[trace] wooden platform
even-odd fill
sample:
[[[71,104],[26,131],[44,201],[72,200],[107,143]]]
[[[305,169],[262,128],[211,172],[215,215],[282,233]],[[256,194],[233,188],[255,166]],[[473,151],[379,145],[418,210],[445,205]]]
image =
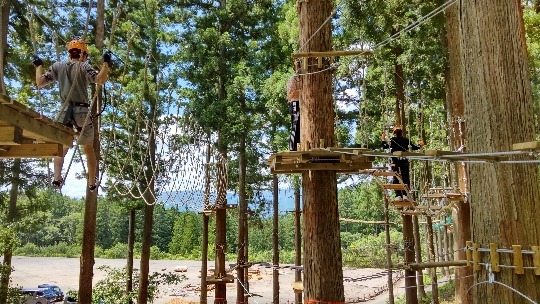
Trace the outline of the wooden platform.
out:
[[[288,174],[301,173],[309,171],[333,171],[344,174],[362,174],[361,170],[372,168],[373,157],[362,155],[362,149],[330,148],[313,148],[307,151],[288,151],[272,154],[267,162],[271,169],[271,174]]]
[[[228,283],[233,283],[235,282],[235,278],[233,275],[227,274],[225,276],[220,278],[216,278],[215,276],[208,276],[206,280],[207,284],[211,284]]]
[[[72,146],[75,132],[71,129],[46,117],[41,116],[40,114],[15,101],[4,95],[0,95],[0,158],[47,158],[62,155],[63,151],[63,147],[68,147]]]

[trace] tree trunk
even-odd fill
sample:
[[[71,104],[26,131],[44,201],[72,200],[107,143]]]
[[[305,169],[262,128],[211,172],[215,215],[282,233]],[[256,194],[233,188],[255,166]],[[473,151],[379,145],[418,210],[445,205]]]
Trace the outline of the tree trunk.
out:
[[[126,271],[127,271],[126,292],[129,293],[133,292],[133,276],[134,254],[135,232],[136,216],[136,212],[134,208],[129,211],[129,217],[128,240],[128,253]],[[129,303],[134,303],[131,299]]]
[[[218,185],[218,189],[216,207],[216,216],[215,249],[216,253],[215,260],[215,272],[214,276],[217,278],[222,278],[226,276],[225,266],[226,260],[226,222],[227,218],[226,213],[226,203],[227,205],[226,192],[227,186],[226,179],[220,179],[217,181]],[[220,158],[218,166],[218,171],[217,176],[220,177],[226,176],[226,172],[227,152],[222,145],[221,138],[218,138],[218,149],[220,154]],[[214,304],[226,304],[227,302],[226,298],[227,288],[226,282],[215,283],[215,293]]]
[[[335,171],[313,171],[303,173],[302,182],[304,209],[304,231],[303,235],[304,253],[304,285],[305,301],[344,302],[344,295],[340,233],[337,198],[337,183]],[[332,95],[332,76],[330,70],[322,71],[330,62],[323,60],[323,67],[319,68],[317,64],[317,58],[309,58],[306,72],[311,74],[301,76],[300,112],[301,118],[301,141],[315,143],[322,139],[330,146],[335,145],[334,132],[334,111]],[[299,43],[302,51],[330,51],[332,47],[331,22],[323,23],[333,12],[333,1],[318,0],[300,2],[297,8],[299,17]]]
[[[95,263],[94,259],[96,232],[97,200],[99,187],[92,193],[87,186],[86,193],[85,208],[81,258],[80,265],[80,272],[78,297],[80,303],[91,303],[92,299],[92,291],[93,267]],[[93,143],[96,159],[100,160],[99,124],[98,120],[94,129],[94,139]],[[92,106],[91,112],[95,118],[101,103],[101,87],[97,86],[96,90],[92,90],[98,97],[98,101]],[[104,23],[104,9],[98,12],[96,23],[98,26]],[[95,39],[96,45],[103,44],[104,34],[102,31],[96,35]],[[99,164],[96,164],[96,176],[99,177]],[[98,5],[104,6],[104,0],[98,0]],[[92,184],[95,181],[87,181]]]
[[[451,144],[451,149],[455,151],[459,149],[465,154],[467,151],[465,145],[466,141],[464,113],[464,96],[462,78],[462,70],[460,34],[459,30],[460,22],[459,18],[460,4],[459,2],[445,9],[446,25],[446,41],[448,52],[448,67],[445,74],[446,92],[446,102],[450,117],[450,121],[453,132],[449,135],[452,139]],[[454,239],[454,248],[459,249],[465,247],[466,241],[471,240],[470,215],[470,208],[469,204],[464,202],[457,202],[453,211],[454,232],[456,236]],[[473,284],[472,267],[455,267],[455,293],[456,303],[461,304],[472,302],[471,294],[467,292],[469,287]],[[467,173],[465,163],[456,163],[457,179],[458,186],[461,193],[467,194],[468,190],[467,183]],[[456,260],[466,260],[466,255],[464,250],[458,250],[455,255]]]
[[[300,191],[299,185],[297,182],[294,187],[295,214],[295,220],[294,224],[295,230],[295,266],[301,266],[302,256],[302,247],[301,224],[301,216]],[[302,281],[302,275],[300,270],[296,268],[295,273],[295,282]],[[295,293],[295,304],[302,304],[302,293]]]
[[[389,212],[389,199],[387,196],[384,200],[384,213],[385,231],[386,251],[387,268],[388,274],[387,278],[388,292],[388,304],[394,304],[395,299],[394,296],[393,275],[392,271],[393,266],[392,259],[392,249],[390,245],[391,243],[390,228],[389,219],[390,221]]]
[[[418,216],[414,215],[413,218],[414,237],[415,243],[415,260],[417,264],[422,262],[421,239],[420,234],[420,229]],[[422,269],[416,270],[416,277],[418,289],[418,298],[422,299],[426,295],[424,285],[423,277],[423,273]]]
[[[436,262],[435,253],[436,253],[435,248],[433,225],[432,217],[427,215],[427,238],[429,246],[428,256],[430,261]],[[432,303],[437,304],[439,303],[438,287],[437,280],[437,268],[430,268],[429,270],[431,275],[432,295]]]
[[[468,147],[470,153],[501,151],[511,150],[513,143],[532,141],[535,139],[530,81],[529,77],[521,1],[492,0],[462,1],[460,24],[462,51],[463,79],[466,118]],[[521,164],[487,164],[469,165],[470,187],[470,202],[474,219],[472,230],[474,242],[486,247],[495,242],[501,248],[509,248],[513,245],[521,245],[525,248],[537,243],[540,238],[540,210],[537,206],[540,196],[538,185],[537,165]],[[525,270],[525,275],[516,275],[512,269],[504,269],[496,276],[496,280],[520,290],[524,294],[533,299],[540,299],[540,276],[534,276],[533,270]],[[493,288],[491,284],[481,284],[471,290],[475,303],[529,303],[523,297],[507,288]],[[512,255],[501,255],[501,264],[512,265]],[[478,281],[487,280],[487,272],[483,270],[477,274]],[[483,254],[481,262],[489,262],[489,255]],[[530,255],[524,255],[524,263],[530,263]],[[524,155],[516,159],[527,159]]]
[[[11,4],[11,0],[6,0],[1,2],[0,23],[1,28],[0,29],[0,93],[5,95],[6,93],[4,77],[4,70],[6,65],[7,53],[7,41],[8,31],[9,17]]]
[[[238,281],[237,282],[237,303],[241,304],[245,302],[245,295],[247,292],[243,289],[246,285],[245,275],[248,270],[247,266],[246,253],[247,215],[246,181],[246,140],[245,135],[242,135],[240,139],[239,156],[239,200],[238,233],[237,274]]]
[[[415,262],[414,236],[413,226],[412,215],[402,215],[403,225],[403,238],[405,255],[404,258],[404,264],[410,264]],[[416,273],[414,270],[406,269],[405,272],[405,284],[406,288],[405,292],[406,296],[406,304],[414,304],[418,303],[417,291],[416,280]]]
[[[273,265],[279,265],[279,205],[278,194],[279,196],[278,178],[276,174],[273,174],[273,235],[272,239],[273,247]],[[279,304],[279,269],[275,268],[273,270],[273,304]]]
[[[3,262],[0,266],[0,303],[7,303],[8,292],[9,288],[13,250],[13,244],[11,235],[7,235],[8,239],[4,240],[6,246],[4,252],[4,257]],[[15,159],[13,163],[10,194],[8,212],[5,225],[7,227],[11,226],[16,221],[17,205],[18,194],[19,192],[21,164],[21,159]]]

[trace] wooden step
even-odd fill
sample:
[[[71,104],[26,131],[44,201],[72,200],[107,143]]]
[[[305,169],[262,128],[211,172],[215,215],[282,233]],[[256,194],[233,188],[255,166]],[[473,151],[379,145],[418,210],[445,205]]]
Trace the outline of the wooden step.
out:
[[[424,205],[419,205],[414,208],[425,210],[429,209],[432,210],[439,210],[443,208],[442,206],[434,205],[428,205],[430,206]]]
[[[423,197],[426,198],[436,198],[438,199],[447,197],[444,195],[446,194],[440,193],[427,193],[429,194],[424,194]]]
[[[392,201],[389,203],[396,207],[413,207],[415,206],[413,201]]]
[[[406,211],[401,211],[402,214],[407,215],[423,215],[424,213],[419,211],[415,211],[405,210]]]
[[[403,184],[384,184],[382,185],[384,189],[395,190],[406,190],[406,186]]]
[[[377,176],[393,176],[396,174],[392,171],[377,171],[372,173],[374,174],[372,175]]]

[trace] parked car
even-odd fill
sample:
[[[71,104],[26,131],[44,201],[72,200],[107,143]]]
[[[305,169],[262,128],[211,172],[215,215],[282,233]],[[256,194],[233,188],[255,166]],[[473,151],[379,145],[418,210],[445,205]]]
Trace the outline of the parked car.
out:
[[[37,286],[39,287],[37,288],[47,288],[51,290],[55,296],[55,301],[61,301],[64,299],[64,295],[62,291],[57,285],[47,284],[41,284]]]
[[[64,299],[64,304],[77,304],[77,298],[76,298],[72,296],[66,296]]]
[[[47,304],[52,303],[55,299],[55,295],[50,289],[46,288],[23,288],[22,287],[21,292],[27,294],[34,294],[36,298],[37,297],[39,296],[44,297],[47,299]]]
[[[47,299],[42,291],[38,291],[34,289],[21,288],[21,293],[25,296],[24,301],[26,301],[22,303],[27,304],[48,304],[50,303],[48,299]]]

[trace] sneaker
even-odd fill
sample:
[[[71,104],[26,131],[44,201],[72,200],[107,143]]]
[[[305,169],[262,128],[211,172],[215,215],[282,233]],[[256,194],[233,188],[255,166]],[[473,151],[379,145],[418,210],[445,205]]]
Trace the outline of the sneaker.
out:
[[[90,192],[92,192],[96,190],[98,186],[98,178],[96,175],[95,179],[94,184],[90,184],[89,187]]]
[[[403,195],[403,201],[409,201],[408,197],[405,195]]]
[[[400,196],[396,196],[394,199],[394,201],[402,201],[402,197]]]
[[[64,183],[62,178],[58,179],[60,180],[53,180],[52,182],[52,186],[56,189],[61,189]]]

